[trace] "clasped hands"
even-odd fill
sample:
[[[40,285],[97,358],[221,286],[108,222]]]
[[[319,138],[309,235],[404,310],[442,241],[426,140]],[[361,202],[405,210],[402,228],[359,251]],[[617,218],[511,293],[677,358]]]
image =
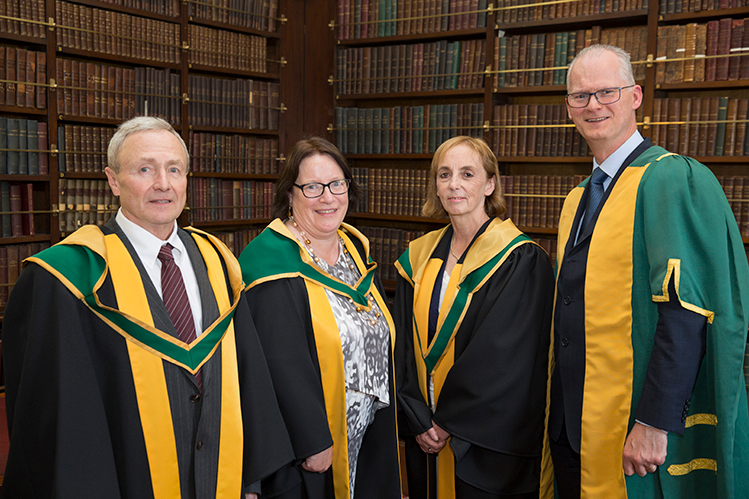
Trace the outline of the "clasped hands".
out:
[[[450,434],[436,424],[432,420],[432,427],[425,432],[416,436],[415,438],[423,452],[430,454],[435,454],[441,451],[446,444]]]

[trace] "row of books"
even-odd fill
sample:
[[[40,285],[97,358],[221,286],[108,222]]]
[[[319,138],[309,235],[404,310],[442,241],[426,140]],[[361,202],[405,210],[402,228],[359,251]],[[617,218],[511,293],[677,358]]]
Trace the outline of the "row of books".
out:
[[[481,136],[483,132],[483,104],[442,104],[422,106],[399,106],[391,108],[335,108],[335,142],[343,154],[408,154],[433,153],[441,143],[451,137],[458,135]]]
[[[180,0],[97,0],[101,3],[118,6],[169,16],[180,16]]]
[[[503,218],[510,218],[518,227],[547,228],[557,228],[564,198],[573,188],[587,177],[583,175],[520,175],[508,176],[500,175],[500,182],[506,200],[507,210]]]
[[[718,81],[749,79],[749,21],[744,19],[723,18],[705,23],[692,23],[685,25],[662,26],[658,28],[657,40],[656,61],[663,61],[656,65],[656,83],[668,83]]]
[[[0,307],[5,307],[10,293],[19,276],[22,261],[27,258],[36,254],[50,246],[49,242],[35,242],[35,243],[0,245]]]
[[[188,80],[188,94],[190,98],[188,107],[191,125],[258,129],[263,130],[278,130],[280,115],[280,84],[276,82],[258,81],[247,79],[228,79],[194,75],[189,75]]]
[[[742,237],[749,237],[749,177],[745,176],[716,176],[722,187],[732,209],[741,233]]]
[[[336,15],[337,35],[339,40],[370,38],[461,30],[486,27],[487,17],[487,0],[338,0]]]
[[[24,119],[14,118],[8,118],[0,116],[0,174],[45,175],[49,174],[48,132],[47,123]]]
[[[42,23],[46,22],[45,9],[46,0],[0,0],[0,33],[4,33],[17,34],[42,39],[46,38],[46,26],[36,23]],[[24,20],[35,21],[34,23],[24,21]]]
[[[279,173],[278,139],[270,138],[266,139],[240,135],[225,135],[190,132],[191,171],[199,172],[258,174],[275,174]]]
[[[242,252],[250,241],[259,235],[265,228],[265,225],[257,227],[253,227],[240,230],[228,231],[211,231],[211,234],[220,239],[232,252],[238,258]]]
[[[191,177],[189,185],[190,222],[245,220],[271,217],[273,198],[275,191],[275,182],[244,180],[227,180],[215,178],[207,178]]]
[[[279,0],[203,0],[199,2],[187,2],[188,10],[188,17],[259,30],[272,32],[276,32],[279,24]]]
[[[648,0],[572,0],[560,2],[553,1],[541,2],[534,0],[498,0],[495,6],[501,10],[497,15],[497,21],[502,24],[570,18],[582,16],[623,12],[646,9]],[[523,5],[529,5],[529,7],[520,7]]]
[[[149,67],[127,68],[105,64],[60,58],[56,59],[57,95],[58,113],[62,115],[105,118],[124,120],[137,116],[147,115],[160,117],[176,125],[181,125],[182,99],[180,89],[180,74],[174,70]]]
[[[460,89],[483,88],[486,52],[484,40],[449,41],[441,40],[437,42],[338,49],[336,53],[336,91],[340,94],[407,92]]]
[[[219,30],[203,26],[189,24],[188,29],[188,43],[189,47],[188,58],[188,63],[227,69],[260,72],[267,73],[268,63],[268,55],[267,38],[258,36],[252,36],[230,31]]]
[[[95,172],[102,173],[107,165],[107,150],[109,142],[116,131],[115,128],[81,125],[59,124],[57,130],[57,136],[59,152],[58,157],[58,169],[59,173],[78,172],[91,173]]]
[[[179,63],[181,50],[180,35],[180,24],[165,22],[149,18],[135,16],[104,9],[93,8],[83,5],[57,0],[55,3],[58,35],[57,44],[63,47],[119,56],[129,57],[167,63]]]
[[[492,146],[494,152],[500,160],[504,157],[527,157],[588,156],[589,152],[587,144],[568,118],[565,105],[518,104],[495,106],[493,119]]]
[[[654,143],[662,146],[670,151],[689,156],[749,156],[749,136],[747,136],[747,120],[749,120],[749,99],[730,99],[726,97],[708,97],[702,98],[655,98],[653,104],[652,130],[651,137]]]
[[[29,213],[34,210],[34,183],[17,183],[4,181],[0,183],[0,209],[2,213],[0,217],[2,229],[2,237],[6,238],[9,237],[32,236],[36,234],[34,219],[34,213]]]
[[[370,253],[373,259],[378,265],[379,274],[381,279],[387,281],[396,281],[398,274],[394,264],[407,248],[409,243],[413,240],[423,235],[425,231],[408,230],[393,228],[370,226],[356,226],[369,240],[370,244]]]
[[[20,47],[0,46],[0,105],[45,109],[47,94],[45,86],[47,82],[46,52],[28,50]]]
[[[591,44],[602,43],[618,46],[630,53],[633,61],[646,60],[646,46],[642,41],[647,37],[647,28],[643,26],[603,29],[599,25],[588,29],[581,29],[576,31],[553,33],[540,33],[510,36],[504,36],[502,30],[495,40],[495,66],[498,71],[494,79],[495,88],[566,84],[566,68],[578,52]],[[644,78],[645,64],[638,64],[633,67],[636,78]],[[556,69],[539,70],[543,68],[554,68]]]
[[[428,170],[388,168],[376,168],[356,167],[351,169],[353,177],[360,189],[361,195],[352,208],[355,212],[375,214],[421,217],[421,209],[426,199],[428,176]]]
[[[61,233],[71,233],[84,225],[90,224],[101,225],[107,222],[119,207],[119,198],[113,194],[106,180],[76,179],[70,179],[60,178],[58,186],[59,229]]]
[[[749,0],[659,0],[659,14],[673,14],[687,12],[696,12],[709,11],[719,9],[724,9],[744,7],[749,6]]]

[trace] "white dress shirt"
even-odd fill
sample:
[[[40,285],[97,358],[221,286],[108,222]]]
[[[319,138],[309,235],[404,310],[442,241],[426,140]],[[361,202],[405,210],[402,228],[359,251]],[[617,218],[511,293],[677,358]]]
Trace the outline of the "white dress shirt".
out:
[[[177,225],[175,221],[172,233],[166,241],[161,240],[143,228],[129,220],[122,212],[120,207],[116,216],[116,221],[133,246],[157,291],[162,298],[161,273],[161,262],[158,258],[159,251],[164,244],[168,243],[173,246],[172,253],[176,264],[181,272],[191,309],[196,330],[196,337],[202,333],[202,307],[197,279],[184,244],[177,234]]]

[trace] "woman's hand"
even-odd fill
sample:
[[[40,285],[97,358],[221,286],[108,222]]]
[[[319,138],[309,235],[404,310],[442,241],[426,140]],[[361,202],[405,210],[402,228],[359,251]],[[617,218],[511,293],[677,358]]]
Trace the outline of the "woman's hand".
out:
[[[333,457],[333,448],[332,446],[316,454],[305,459],[301,466],[305,470],[310,472],[323,473],[331,466]]]
[[[433,454],[440,452],[445,445],[450,435],[438,426],[432,422],[433,427],[423,433],[416,436],[416,440],[423,452]]]

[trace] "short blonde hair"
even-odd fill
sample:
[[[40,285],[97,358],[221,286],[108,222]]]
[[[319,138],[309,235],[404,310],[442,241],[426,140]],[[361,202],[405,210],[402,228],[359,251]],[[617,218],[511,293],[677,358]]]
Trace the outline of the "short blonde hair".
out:
[[[444,142],[436,151],[433,157],[429,174],[426,200],[422,208],[423,217],[444,218],[447,214],[437,194],[436,180],[438,170],[445,156],[450,149],[458,145],[465,145],[477,153],[489,180],[493,177],[496,179],[494,192],[485,198],[485,211],[489,217],[497,217],[503,215],[506,210],[506,203],[501,188],[497,158],[483,139],[465,136],[456,136]]]
[[[130,119],[120,124],[116,132],[110,141],[107,152],[108,166],[118,175],[120,171],[119,155],[126,138],[133,134],[141,132],[165,130],[169,132],[177,138],[181,146],[186,158],[186,171],[190,172],[190,156],[185,143],[182,138],[167,121],[160,118],[148,116],[143,116]]]

